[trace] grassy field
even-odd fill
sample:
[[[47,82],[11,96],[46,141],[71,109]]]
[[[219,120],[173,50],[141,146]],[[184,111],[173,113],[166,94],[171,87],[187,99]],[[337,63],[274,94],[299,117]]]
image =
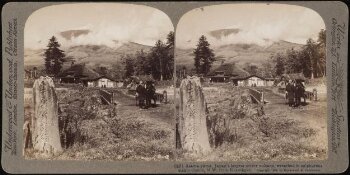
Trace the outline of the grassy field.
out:
[[[61,138],[64,152],[48,159],[63,160],[152,160],[161,161],[174,159],[181,160],[208,161],[247,161],[270,160],[274,161],[289,160],[322,160],[327,158],[327,130],[326,101],[322,99],[299,108],[292,109],[282,102],[275,103],[271,101],[264,105],[253,103],[246,89],[237,87],[227,84],[214,84],[203,89],[209,112],[207,119],[208,123],[210,140],[212,151],[207,154],[194,157],[181,150],[175,150],[175,124],[173,100],[166,104],[159,104],[155,108],[141,109],[136,106],[133,98],[123,93],[127,92],[115,89],[117,99],[115,105],[103,105],[97,89],[93,89],[78,87],[59,88],[56,90],[58,95]],[[25,159],[38,159],[45,158],[28,148],[25,152]],[[33,111],[32,103],[26,103],[25,108],[25,120],[29,121]]]
[[[212,147],[212,151],[208,155],[192,156],[186,156],[186,152],[180,151],[178,159],[182,160],[205,161],[251,161],[268,160],[272,161],[289,160],[321,160],[327,158],[327,142],[326,113],[326,101],[319,101],[302,108],[294,109],[290,109],[284,104],[269,104],[261,105],[253,103],[246,89],[223,84],[203,88],[208,107],[209,113],[207,119],[209,123],[208,128]]]
[[[60,106],[59,112],[60,122],[61,140],[64,150],[62,154],[49,158],[57,160],[153,160],[168,160],[173,158],[174,143],[173,112],[173,104],[161,104],[154,108],[144,109],[139,109],[135,104],[134,99],[122,94],[117,94],[117,105],[103,105],[96,89],[69,88],[69,89],[57,91],[58,98]],[[28,159],[38,159],[43,158],[36,152],[31,149],[27,149],[25,156]],[[33,114],[29,113],[31,109],[29,105],[25,110],[28,118]]]

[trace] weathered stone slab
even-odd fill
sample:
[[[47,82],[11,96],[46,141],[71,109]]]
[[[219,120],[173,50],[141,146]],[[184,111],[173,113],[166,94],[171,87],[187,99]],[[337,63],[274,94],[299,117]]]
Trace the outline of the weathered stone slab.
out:
[[[35,80],[33,87],[34,112],[32,119],[32,128],[31,126],[32,135],[33,149],[40,152],[44,155],[49,156],[61,152],[62,148],[60,140],[58,121],[58,107],[57,98],[54,86],[53,80],[49,77],[41,77]]]
[[[178,127],[178,131],[180,139],[182,149],[190,151],[196,153],[205,153],[211,150],[210,146],[209,141],[206,118],[207,116],[207,108],[206,104],[202,90],[200,79],[197,77],[188,77],[182,80],[180,87],[180,101],[179,110]]]

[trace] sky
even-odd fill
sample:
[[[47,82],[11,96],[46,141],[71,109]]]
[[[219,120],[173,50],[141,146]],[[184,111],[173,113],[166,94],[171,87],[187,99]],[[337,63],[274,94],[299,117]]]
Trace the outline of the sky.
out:
[[[325,29],[325,25],[320,15],[316,12],[310,9],[301,6],[278,4],[258,4],[230,4],[209,6],[192,10],[181,17],[176,29],[176,47],[181,48],[194,48],[198,42],[198,38],[202,35],[206,36],[210,44],[214,47],[229,44],[241,43],[248,44],[257,44],[263,46],[268,45],[275,41],[283,40],[300,44],[305,44],[308,38],[317,39],[318,32],[322,29]],[[231,34],[224,38],[218,39],[209,34],[210,31],[214,31],[219,29],[239,29],[239,32],[235,34]]]
[[[58,40],[62,47],[68,47],[73,45],[100,44],[106,45],[112,47],[117,47],[126,42],[134,42],[146,45],[154,45],[158,39],[166,42],[166,37],[169,32],[174,30],[173,24],[167,15],[161,11],[150,7],[139,5],[116,3],[85,3],[83,4],[72,4],[56,5],[42,8],[32,13],[25,24],[24,37],[25,48],[41,49],[46,47],[49,39],[54,35]],[[72,37],[63,37],[60,33],[68,30],[85,31],[83,34]]]

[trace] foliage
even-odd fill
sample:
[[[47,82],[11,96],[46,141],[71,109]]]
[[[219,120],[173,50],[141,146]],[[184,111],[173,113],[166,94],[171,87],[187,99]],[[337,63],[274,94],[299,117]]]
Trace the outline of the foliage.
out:
[[[271,62],[264,62],[266,63],[262,63],[261,73],[263,77],[274,77],[276,76],[276,72],[275,74],[273,66]]]
[[[125,59],[125,72],[124,77],[129,78],[127,77],[133,76],[135,71],[134,68],[134,60],[132,59],[130,55],[127,55]]]
[[[244,70],[253,75],[257,75],[258,73],[258,67],[256,65],[249,63],[245,63],[245,64],[243,68]]]
[[[166,74],[167,60],[168,62],[167,57],[168,57],[167,50],[166,46],[162,41],[158,40],[155,45],[151,50],[150,55],[151,60],[150,63],[152,68],[152,75],[155,79],[159,80],[163,80],[163,79]]]
[[[202,74],[207,75],[209,72],[212,64],[215,60],[215,55],[212,49],[210,49],[210,45],[204,35],[202,35],[199,39],[197,46],[197,47],[193,52],[195,56],[194,59],[194,64],[196,71],[197,74]]]
[[[62,63],[64,62],[64,58],[65,56],[64,51],[63,51],[59,49],[60,45],[57,40],[55,36],[52,36],[51,39],[50,39],[44,54],[45,64],[45,69],[47,74],[52,74],[57,75],[60,71],[62,67]]]
[[[148,65],[149,59],[149,58],[147,54],[142,50],[136,53],[135,60],[135,75],[147,75],[151,73],[151,68],[149,63]]]
[[[293,49],[289,50],[288,49],[286,53],[285,68],[285,73],[289,74],[292,73],[297,73],[302,71],[302,67],[301,62],[298,58],[298,52]]]
[[[147,53],[142,50],[138,51],[135,55],[127,55],[125,59],[124,77],[129,77],[133,75],[152,75],[153,78],[160,81],[164,80],[168,80],[172,79],[173,75],[174,53],[174,33],[170,32],[167,37],[166,43],[162,42],[159,39],[151,49],[149,53]]]
[[[279,76],[285,73],[289,74],[292,73],[303,73],[305,77],[311,78],[311,79],[325,76],[326,70],[326,62],[325,45],[326,39],[325,34],[325,30],[320,30],[317,41],[315,41],[311,38],[306,41],[306,45],[300,50],[296,50],[292,49],[288,50],[285,54],[278,53],[272,56],[272,59],[275,64],[274,69],[275,74]]]
[[[275,58],[276,62],[275,70],[276,74],[277,75],[281,75],[283,74],[285,70],[284,65],[283,58],[281,54],[277,54]]]

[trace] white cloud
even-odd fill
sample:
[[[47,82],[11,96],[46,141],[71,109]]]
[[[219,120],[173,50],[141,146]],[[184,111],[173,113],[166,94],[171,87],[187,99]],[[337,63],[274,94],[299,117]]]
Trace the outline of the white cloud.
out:
[[[297,43],[304,44],[308,38],[316,39],[319,31],[325,28],[325,25],[321,17],[314,11],[304,7],[292,5],[274,4],[267,5],[265,4],[254,4],[241,4],[219,5],[204,7],[204,11],[194,10],[187,13],[181,18],[177,26],[177,37],[176,39],[177,47],[184,48],[192,48],[196,46],[198,39],[201,35],[205,35],[212,46],[217,46],[229,44],[242,43],[264,45],[272,44],[272,41],[284,40]],[[213,30],[224,29],[228,29],[230,28],[236,28],[240,29],[240,32],[236,34],[232,34],[219,40],[209,35],[209,32]]]
[[[138,5],[115,3],[82,3],[78,4],[68,4],[51,6],[40,9],[34,12],[27,20],[25,28],[25,48],[42,48],[46,47],[48,40],[52,35],[56,36],[63,47],[68,47],[73,45],[100,44],[116,47],[124,42],[136,42],[141,44],[152,45],[159,39],[165,40],[167,33],[174,30],[173,26],[167,15],[159,10],[150,7]],[[62,38],[59,33],[68,30],[78,30],[80,29],[86,29],[91,31],[87,34],[78,36],[69,40]],[[117,45],[115,41],[119,42]]]

